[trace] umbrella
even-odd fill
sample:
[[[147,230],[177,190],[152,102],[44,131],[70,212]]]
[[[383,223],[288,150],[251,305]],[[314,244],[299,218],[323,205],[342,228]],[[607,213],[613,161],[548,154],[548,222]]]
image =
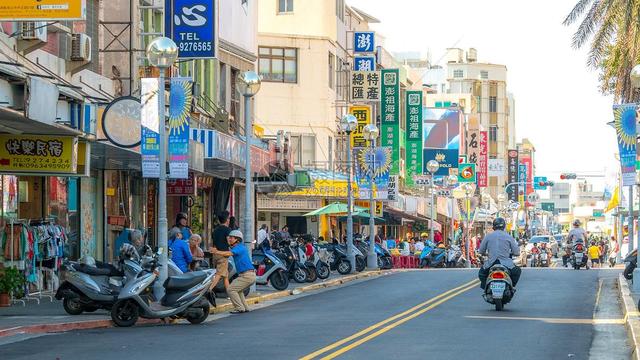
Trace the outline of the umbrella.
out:
[[[358,211],[352,214],[353,220],[360,223],[360,222],[369,224],[370,214],[370,213],[366,211]],[[374,224],[378,225],[386,223],[385,219],[380,217],[374,216]],[[338,220],[342,222],[347,220],[347,216],[343,216],[338,219]]]
[[[325,215],[332,214],[347,213],[348,208],[346,204],[337,202],[335,202],[318,209],[305,214],[302,216],[310,216]],[[365,208],[354,206],[354,211],[359,212],[365,210]]]

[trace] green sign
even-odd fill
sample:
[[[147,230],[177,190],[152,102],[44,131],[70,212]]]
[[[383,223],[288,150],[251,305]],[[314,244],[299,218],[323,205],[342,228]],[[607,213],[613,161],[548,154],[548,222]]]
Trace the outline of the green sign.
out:
[[[423,171],[422,166],[422,150],[423,146],[422,141],[422,91],[407,91],[405,100],[406,108],[405,114],[406,120],[406,163],[405,178],[407,185],[413,185],[413,175],[422,175]]]
[[[603,217],[604,215],[603,210],[599,210],[593,209],[592,214],[593,217]]]
[[[389,146],[392,150],[392,166],[390,170],[390,175],[399,175],[400,143],[400,125],[399,121],[400,109],[400,94],[399,69],[384,69],[380,71],[382,75],[381,96],[381,146]]]
[[[476,165],[472,163],[461,163],[458,167],[458,183],[476,183]]]
[[[555,211],[555,204],[552,202],[544,202],[540,204],[542,205],[541,206],[542,210],[551,212]]]

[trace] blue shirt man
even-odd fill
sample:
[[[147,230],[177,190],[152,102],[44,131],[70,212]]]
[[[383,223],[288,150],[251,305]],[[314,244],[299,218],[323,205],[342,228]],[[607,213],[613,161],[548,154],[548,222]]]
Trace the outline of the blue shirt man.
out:
[[[236,268],[237,273],[243,273],[247,271],[254,270],[254,268],[249,256],[247,249],[243,244],[239,243],[232,247],[231,250]]]
[[[238,230],[232,230],[227,237],[227,241],[231,251],[222,251],[214,248],[213,253],[221,256],[228,257],[233,256],[238,276],[227,288],[227,292],[234,307],[232,314],[238,314],[245,313],[250,311],[249,307],[244,296],[244,290],[252,285],[256,282],[256,274],[247,249],[243,243],[243,234]]]

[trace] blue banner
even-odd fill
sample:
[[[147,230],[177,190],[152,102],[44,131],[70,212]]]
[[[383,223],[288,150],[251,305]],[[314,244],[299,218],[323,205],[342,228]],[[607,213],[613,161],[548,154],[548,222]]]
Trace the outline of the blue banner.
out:
[[[392,151],[391,147],[377,147],[373,149],[364,147],[354,149],[355,176],[360,198],[363,199],[370,199],[370,194],[373,174],[374,178],[375,188],[374,194],[376,199],[382,199],[386,200],[388,195],[388,190],[389,178],[392,160]]]
[[[160,149],[159,145],[160,141],[159,126],[160,121],[158,111],[159,106],[158,101],[159,84],[157,78],[143,78],[141,81],[141,145],[142,167],[142,176],[146,178],[159,178],[160,172],[160,161],[159,163]]]
[[[171,78],[169,116],[169,133],[168,144],[169,166],[169,178],[188,179],[189,162],[190,114],[192,99],[192,82],[190,78]]]
[[[520,163],[522,164],[519,164],[518,173],[519,174],[518,178],[519,186],[522,186],[521,190],[524,196],[528,195],[527,194],[527,183],[526,185],[527,179],[527,166],[528,165]]]
[[[166,36],[170,38],[177,44],[179,51],[179,58],[203,59],[216,57],[217,39],[216,34],[217,18],[215,1],[195,0],[165,0],[165,28]]]
[[[616,130],[622,174],[622,186],[633,186],[635,183],[637,150],[636,149],[636,104],[625,104],[623,105],[613,105],[614,117],[614,126]]]
[[[354,53],[369,53],[374,52],[375,46],[374,38],[375,40],[374,32],[368,31],[360,32],[356,31],[354,34]]]
[[[354,56],[354,71],[375,71],[376,69],[376,60],[375,56]]]
[[[438,170],[434,175],[439,176],[446,176],[450,175],[450,169],[455,169],[454,173],[457,173],[458,165],[458,159],[459,149],[434,149],[428,148],[423,150],[423,167],[422,165],[424,175],[428,174],[426,170],[427,168],[426,164],[430,160],[437,160],[440,166]]]

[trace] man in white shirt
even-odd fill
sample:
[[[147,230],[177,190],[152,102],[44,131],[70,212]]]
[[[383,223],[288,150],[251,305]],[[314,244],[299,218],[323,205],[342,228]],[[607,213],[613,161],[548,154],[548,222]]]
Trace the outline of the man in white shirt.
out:
[[[268,238],[268,232],[267,225],[263,223],[257,234],[257,246],[260,247],[263,241],[267,240]]]

